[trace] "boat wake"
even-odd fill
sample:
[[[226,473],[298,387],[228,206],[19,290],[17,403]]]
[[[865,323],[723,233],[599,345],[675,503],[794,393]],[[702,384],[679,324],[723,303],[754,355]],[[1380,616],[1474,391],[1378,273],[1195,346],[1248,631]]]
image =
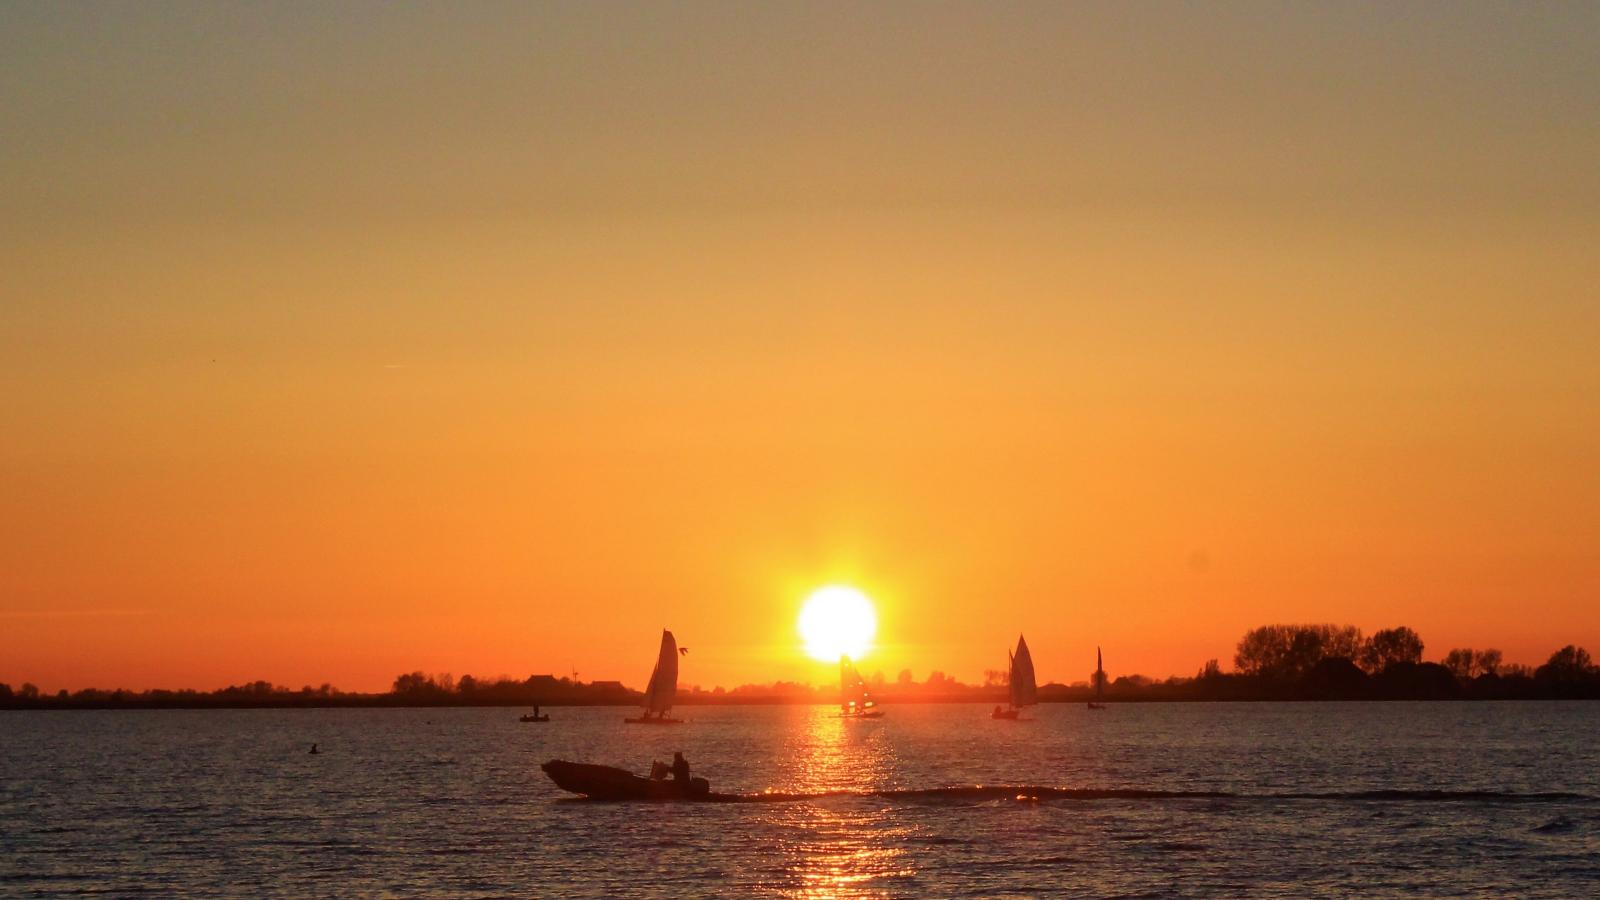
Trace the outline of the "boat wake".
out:
[[[728,803],[773,803],[850,798],[871,798],[920,803],[966,803],[999,801],[1029,803],[1056,801],[1179,801],[1200,800],[1236,802],[1281,802],[1304,801],[1382,803],[1469,803],[1492,804],[1600,803],[1600,797],[1585,794],[1554,792],[1525,793],[1475,790],[1382,790],[1323,792],[1281,792],[1175,791],[1122,788],[1072,788],[1032,785],[976,785],[934,788],[869,791],[832,791],[810,792],[768,791],[744,794],[712,793],[701,798],[701,802]]]

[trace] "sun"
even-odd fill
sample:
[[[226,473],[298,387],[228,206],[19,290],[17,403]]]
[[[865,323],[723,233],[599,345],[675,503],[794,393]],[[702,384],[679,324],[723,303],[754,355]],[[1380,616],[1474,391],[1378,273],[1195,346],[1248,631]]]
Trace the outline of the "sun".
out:
[[[869,649],[877,627],[876,615],[872,603],[864,593],[852,587],[835,585],[819,588],[807,597],[798,619],[798,630],[804,642],[806,653],[818,661],[835,662],[843,655],[858,658]]]

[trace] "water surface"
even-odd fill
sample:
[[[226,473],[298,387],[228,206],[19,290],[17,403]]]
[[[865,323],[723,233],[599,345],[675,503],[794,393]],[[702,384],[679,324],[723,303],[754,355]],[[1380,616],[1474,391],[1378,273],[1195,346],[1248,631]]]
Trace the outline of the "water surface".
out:
[[[996,721],[972,705],[893,706],[882,720],[847,721],[814,707],[685,708],[682,727],[628,726],[616,708],[554,708],[548,724],[522,724],[514,709],[0,712],[0,894],[442,895],[681,896],[719,892],[778,896],[1287,895],[1414,892],[1581,896],[1600,893],[1600,703],[1130,704],[1095,713],[1068,704],[1039,707],[1023,722]],[[553,756],[641,770],[681,749],[718,792],[813,794],[797,800],[727,804],[609,804],[566,799],[537,768]]]

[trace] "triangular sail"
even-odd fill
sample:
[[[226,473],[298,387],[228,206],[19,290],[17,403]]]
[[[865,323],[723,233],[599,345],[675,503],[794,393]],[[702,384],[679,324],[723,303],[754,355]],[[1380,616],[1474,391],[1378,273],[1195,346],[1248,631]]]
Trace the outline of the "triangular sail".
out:
[[[645,693],[644,704],[646,712],[664,715],[672,706],[675,700],[678,672],[678,652],[675,640],[670,631],[663,630],[658,658]]]
[[[1097,668],[1095,678],[1095,694],[1097,703],[1103,699],[1103,694],[1105,679],[1101,649],[1097,646]]]
[[[841,710],[846,713],[861,712],[875,705],[868,693],[866,684],[847,656],[840,657],[840,669],[841,683],[840,694]]]
[[[1010,657],[1009,685],[1011,706],[1019,708],[1037,703],[1037,691],[1035,674],[1030,652],[1023,637],[1019,636],[1019,640],[1016,650]]]

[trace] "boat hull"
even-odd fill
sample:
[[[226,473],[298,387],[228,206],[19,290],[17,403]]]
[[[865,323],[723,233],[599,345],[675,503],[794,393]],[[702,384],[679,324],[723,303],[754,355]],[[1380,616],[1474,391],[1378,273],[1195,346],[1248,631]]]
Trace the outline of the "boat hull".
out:
[[[1019,710],[1012,709],[1010,710],[997,709],[992,712],[991,718],[999,720],[1017,720],[1019,716]]]
[[[549,722],[550,718],[548,714],[536,716],[530,715],[524,715],[519,718],[520,722],[528,723],[539,722]]]
[[[836,717],[844,719],[875,719],[882,718],[885,714],[881,711],[868,711],[870,712],[848,713],[841,713]]]
[[[654,780],[614,767],[557,760],[551,760],[541,765],[542,769],[559,788],[594,800],[662,802],[686,802],[705,801],[711,799],[709,782],[702,778],[690,778],[687,786],[671,779]]]

